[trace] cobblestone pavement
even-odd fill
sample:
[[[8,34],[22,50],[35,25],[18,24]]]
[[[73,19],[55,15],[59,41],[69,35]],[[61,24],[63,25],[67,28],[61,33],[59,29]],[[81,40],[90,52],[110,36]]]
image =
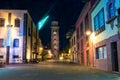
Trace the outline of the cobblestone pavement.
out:
[[[120,75],[118,74],[116,74],[112,73],[99,70],[87,67],[85,67],[75,64],[64,63],[64,64],[62,63],[42,62],[38,64],[17,64],[7,65],[6,67],[2,68],[0,68],[0,80],[120,80]]]

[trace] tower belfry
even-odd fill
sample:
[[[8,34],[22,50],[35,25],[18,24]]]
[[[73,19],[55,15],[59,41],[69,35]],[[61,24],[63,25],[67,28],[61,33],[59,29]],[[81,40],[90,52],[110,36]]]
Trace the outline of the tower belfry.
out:
[[[59,30],[58,21],[52,21],[51,26],[51,42],[52,52],[54,56],[54,58],[58,59],[56,58],[58,58],[59,50]]]

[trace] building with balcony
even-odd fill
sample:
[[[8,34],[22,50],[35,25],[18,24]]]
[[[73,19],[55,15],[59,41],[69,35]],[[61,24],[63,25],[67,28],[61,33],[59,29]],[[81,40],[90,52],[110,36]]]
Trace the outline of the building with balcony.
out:
[[[28,61],[37,57],[38,53],[37,50],[38,52],[38,46],[42,43],[39,40],[39,32],[36,27],[30,15],[27,10],[6,10],[2,9],[4,10],[0,10],[0,60],[2,60],[6,62],[7,64],[12,63],[22,63]],[[39,42],[41,43],[36,43]]]
[[[93,51],[94,55],[94,65],[96,68],[108,71],[111,71],[120,72],[120,25],[119,27],[120,21],[119,22],[120,18],[120,0],[97,0],[95,4],[94,3],[94,7],[91,10],[92,27],[92,30],[95,36],[93,41],[94,47],[93,45],[94,49]]]

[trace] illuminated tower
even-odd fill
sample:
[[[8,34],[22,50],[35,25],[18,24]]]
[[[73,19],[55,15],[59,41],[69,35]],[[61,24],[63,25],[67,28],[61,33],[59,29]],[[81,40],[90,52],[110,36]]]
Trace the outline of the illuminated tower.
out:
[[[58,21],[52,21],[51,26],[51,42],[52,52],[54,56],[54,58],[58,59],[56,58],[58,58],[59,50],[59,30]]]

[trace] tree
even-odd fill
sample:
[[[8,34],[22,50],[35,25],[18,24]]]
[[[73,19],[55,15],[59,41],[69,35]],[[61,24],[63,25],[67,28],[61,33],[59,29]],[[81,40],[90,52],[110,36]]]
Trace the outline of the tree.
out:
[[[72,35],[74,31],[74,29],[70,29],[66,34],[66,39],[69,39]]]

